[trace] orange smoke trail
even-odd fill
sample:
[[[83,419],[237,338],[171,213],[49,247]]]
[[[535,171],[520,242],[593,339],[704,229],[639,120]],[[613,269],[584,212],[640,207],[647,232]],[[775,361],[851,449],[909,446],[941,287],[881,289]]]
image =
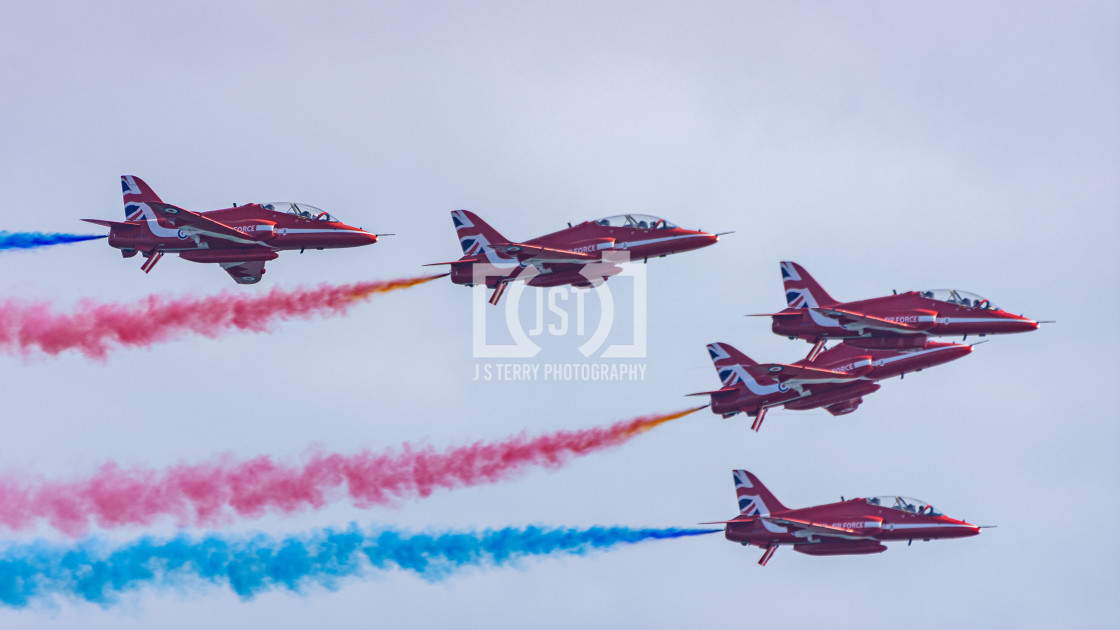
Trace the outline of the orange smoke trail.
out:
[[[350,296],[351,300],[363,300],[368,298],[375,294],[388,292],[396,290],[409,288],[448,276],[448,273],[438,275],[399,279],[395,280],[387,281],[363,283],[352,285],[353,289]]]
[[[276,288],[263,295],[227,292],[200,298],[172,298],[149,296],[133,304],[104,304],[86,300],[79,302],[73,314],[55,314],[47,304],[28,304],[13,300],[0,302],[0,352],[16,351],[26,354],[35,349],[53,355],[73,349],[93,358],[104,359],[113,346],[146,346],[175,339],[189,333],[213,338],[232,330],[266,331],[275,321],[343,313],[351,306],[376,294],[412,287],[442,277],[438,275],[292,290]]]
[[[637,435],[645,432],[670,421],[681,418],[706,408],[707,405],[664,415],[639,418],[627,423],[620,430],[620,434],[624,436],[628,439]]]

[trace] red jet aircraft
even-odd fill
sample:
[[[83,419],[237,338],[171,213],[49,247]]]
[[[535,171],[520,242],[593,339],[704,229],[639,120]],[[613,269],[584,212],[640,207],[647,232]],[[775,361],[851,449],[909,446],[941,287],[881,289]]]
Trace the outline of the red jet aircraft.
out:
[[[85,221],[110,228],[108,242],[110,246],[120,249],[123,257],[128,258],[140,253],[147,259],[141,268],[147,274],[165,253],[178,253],[181,258],[194,262],[219,264],[238,284],[258,283],[265,272],[265,263],[278,257],[277,251],[353,247],[377,243],[378,235],[342,223],[327,212],[306,204],[286,202],[250,204],[202,213],[195,213],[163,202],[143,180],[134,176],[121,176],[126,222],[89,219]]]
[[[834,299],[796,262],[782,261],[781,268],[788,308],[778,313],[762,315],[772,317],[772,329],[776,334],[815,342],[810,358],[820,351],[828,338],[882,338],[884,347],[922,346],[926,336],[984,335],[1023,332],[1037,330],[1039,322],[1001,310],[986,298],[968,292],[953,290],[913,291],[887,296],[851,302],[841,302]]]
[[[925,340],[920,347],[902,349],[882,348],[877,344],[865,345],[869,340],[854,339],[843,342],[818,354],[815,359],[807,358],[792,364],[767,363],[759,364],[726,343],[711,343],[707,348],[723,385],[721,389],[689,395],[710,395],[712,412],[727,418],[742,412],[753,418],[752,430],[759,431],[768,408],[779,406],[792,410],[824,408],[834,416],[852,413],[862,402],[864,396],[880,389],[879,381],[952,361],[971,353],[972,347],[964,344],[942,343]]]
[[[469,210],[455,210],[451,214],[464,255],[457,261],[431,265],[451,265],[451,278],[454,283],[469,286],[483,282],[494,290],[489,303],[497,304],[509,283],[521,279],[531,286],[546,287],[565,285],[592,287],[621,271],[620,262],[658,257],[705,247],[718,241],[719,234],[684,229],[658,217],[634,214],[620,215],[583,223],[524,242],[514,242],[504,237]]]
[[[725,538],[745,546],[752,545],[766,549],[758,564],[765,566],[780,545],[792,545],[795,551],[813,556],[847,555],[879,553],[886,550],[885,541],[959,538],[978,535],[983,527],[944,516],[924,501],[891,495],[871,498],[859,498],[818,506],[791,510],[782,505],[753,474],[745,470],[734,470],[733,475],[741,514],[730,521],[721,521],[704,524],[725,524]]]

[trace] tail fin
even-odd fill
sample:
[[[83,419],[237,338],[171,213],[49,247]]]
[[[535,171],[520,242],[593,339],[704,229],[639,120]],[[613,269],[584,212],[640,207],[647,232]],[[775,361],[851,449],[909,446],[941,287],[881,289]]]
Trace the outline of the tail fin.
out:
[[[740,514],[747,516],[767,515],[776,511],[783,511],[787,509],[761,482],[755,475],[745,470],[734,470],[733,474],[738,502],[740,509]]]
[[[748,357],[727,343],[719,342],[708,344],[707,348],[717,372],[724,387],[728,387],[736,384],[738,380],[735,368],[737,366],[750,366],[757,365],[757,362]]]
[[[790,308],[810,308],[838,303],[813,278],[803,267],[793,261],[782,261],[780,264],[787,303]]]
[[[138,177],[130,175],[122,175],[121,180],[126,220],[139,220],[147,211],[151,212],[147,207],[142,205],[149,202],[164,203],[151,187]],[[154,218],[154,215],[144,218]]]
[[[492,250],[491,245],[497,243],[508,243],[509,241],[472,212],[465,210],[455,210],[451,214],[464,255],[471,256],[479,254],[488,249]]]

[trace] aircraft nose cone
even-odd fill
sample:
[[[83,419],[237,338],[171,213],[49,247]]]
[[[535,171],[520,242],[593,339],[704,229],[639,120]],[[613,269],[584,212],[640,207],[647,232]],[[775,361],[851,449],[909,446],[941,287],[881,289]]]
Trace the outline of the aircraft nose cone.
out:
[[[1017,333],[1033,331],[1039,329],[1039,322],[1022,316],[1009,313],[1005,311],[1001,311],[996,314],[1002,317],[1002,321],[998,324],[999,332]]]
[[[942,527],[941,532],[941,537],[946,538],[955,538],[977,536],[984,527],[971,524],[965,521],[945,516],[942,516],[937,519]]]
[[[963,521],[959,521],[961,526],[964,531],[964,536],[975,536],[980,534],[982,529],[981,527]]]
[[[378,242],[378,235],[361,230],[356,229],[347,233],[347,240],[351,246],[362,246],[372,244]]]
[[[696,243],[696,248],[699,248],[709,246],[719,241],[719,236],[720,235],[702,232],[698,232],[694,238],[694,243]]]
[[[935,352],[927,355],[926,363],[930,366],[943,364],[965,357],[973,351],[972,346],[963,344],[938,344],[938,347],[934,348]]]
[[[947,344],[941,348],[939,354],[944,361],[954,360],[966,356],[974,351],[971,345],[953,343],[955,344]]]

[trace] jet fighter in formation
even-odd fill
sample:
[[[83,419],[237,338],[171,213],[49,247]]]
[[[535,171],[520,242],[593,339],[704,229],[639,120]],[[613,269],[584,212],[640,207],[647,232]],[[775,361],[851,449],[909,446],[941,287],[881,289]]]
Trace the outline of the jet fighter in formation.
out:
[[[973,350],[970,345],[925,341],[917,348],[893,349],[862,345],[862,340],[849,340],[822,352],[813,359],[808,358],[791,364],[773,363],[759,364],[727,343],[713,343],[706,346],[722,383],[721,389],[689,395],[709,395],[712,412],[728,418],[742,412],[753,418],[752,430],[759,431],[768,408],[779,406],[792,410],[802,410],[823,408],[833,415],[843,415],[855,411],[862,402],[864,396],[880,389],[879,381],[952,361],[967,355]]]
[[[256,203],[200,213],[192,212],[165,202],[138,176],[121,176],[126,220],[122,222],[92,219],[84,221],[110,228],[108,243],[121,251],[125,259],[141,253],[146,259],[141,269],[148,274],[165,253],[178,253],[181,258],[194,262],[219,264],[238,285],[258,283],[265,272],[265,263],[278,257],[277,251],[354,247],[377,243],[378,235],[344,224],[328,212],[306,204],[288,202]]]
[[[758,363],[725,342],[706,346],[721,381],[720,389],[690,395],[709,396],[712,411],[726,418],[742,413],[753,419],[751,430],[759,431],[768,409],[778,407],[793,410],[824,409],[836,416],[854,412],[866,396],[880,389],[880,381],[953,361],[972,352],[972,345],[932,341],[930,337],[1004,334],[1036,330],[1039,322],[1003,311],[983,297],[957,290],[916,291],[850,302],[835,301],[801,265],[786,260],[780,264],[788,308],[770,314],[773,333],[814,343],[807,357],[793,363]],[[147,274],[165,253],[176,253],[186,260],[219,264],[239,285],[260,282],[266,261],[278,258],[278,250],[351,247],[376,243],[378,235],[342,223],[325,211],[299,202],[248,204],[199,214],[165,203],[137,176],[122,176],[126,221],[85,220],[109,228],[109,244],[128,258],[140,253],[147,259],[141,267]],[[452,283],[469,286],[482,285],[494,290],[489,303],[497,305],[510,282],[521,281],[536,287],[564,286],[594,287],[620,272],[622,263],[664,256],[713,245],[722,234],[685,229],[655,216],[626,214],[590,221],[526,241],[508,240],[471,211],[455,210],[451,214],[464,256],[459,259],[434,265],[449,265]],[[791,545],[796,552],[817,556],[881,553],[886,541],[958,538],[979,535],[981,527],[945,516],[928,503],[899,496],[860,498],[800,509],[786,509],[751,472],[735,469],[733,475],[741,514],[730,520],[711,523],[724,525],[726,539],[765,550],[759,564],[765,566],[780,545]]]
[[[497,304],[509,283],[519,280],[536,287],[571,285],[578,287],[593,287],[621,271],[620,263],[665,256],[708,246],[717,242],[720,235],[682,228],[662,218],[637,214],[625,214],[581,223],[556,232],[522,242],[508,240],[471,211],[455,210],[451,214],[464,256],[455,261],[431,264],[450,265],[452,283],[469,286],[481,283],[494,290],[489,303]]]
[[[800,264],[783,260],[781,270],[788,307],[781,312],[764,315],[773,318],[772,329],[775,334],[812,341],[815,345],[810,357],[814,357],[829,339],[870,338],[889,340],[892,347],[920,346],[928,336],[956,336],[1005,334],[1037,330],[1039,322],[1000,309],[988,299],[965,291],[951,290],[912,291],[852,302],[841,302],[831,297]]]
[[[792,545],[795,551],[814,556],[872,554],[886,551],[885,542],[960,538],[978,535],[983,527],[945,516],[924,501],[893,495],[845,500],[835,503],[796,509],[785,508],[752,472],[736,469],[733,473],[740,514],[731,520],[706,523],[725,525],[725,538],[745,546],[752,545],[765,549],[759,563],[765,567],[780,545]]]
[[[835,416],[851,413],[862,403],[863,397],[880,389],[879,381],[945,363],[969,354],[973,348],[967,344],[932,342],[929,337],[1003,334],[1036,330],[1039,322],[998,309],[988,299],[957,290],[911,292],[847,303],[836,301],[798,263],[782,261],[781,270],[788,308],[772,315],[774,333],[794,339],[801,338],[815,343],[806,358],[791,364],[775,363],[759,364],[726,343],[713,343],[706,346],[721,380],[722,388],[690,395],[709,395],[712,412],[728,418],[742,412],[753,418],[752,429],[758,432],[768,408],[779,406],[792,410],[824,408]],[[827,350],[824,344],[837,338],[841,342]]]

